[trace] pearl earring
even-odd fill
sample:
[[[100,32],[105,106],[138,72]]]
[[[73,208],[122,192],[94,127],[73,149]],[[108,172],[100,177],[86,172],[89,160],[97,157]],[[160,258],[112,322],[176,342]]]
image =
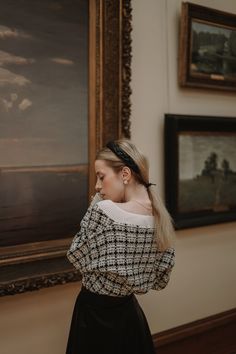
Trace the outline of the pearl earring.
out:
[[[126,180],[125,179],[123,183],[126,184],[129,182]]]

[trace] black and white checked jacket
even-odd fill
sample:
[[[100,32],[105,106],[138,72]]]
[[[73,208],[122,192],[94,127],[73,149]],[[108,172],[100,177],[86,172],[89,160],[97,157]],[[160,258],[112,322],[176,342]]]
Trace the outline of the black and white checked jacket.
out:
[[[87,212],[81,222],[81,227],[79,232],[75,235],[70,248],[67,253],[68,259],[82,274],[82,284],[89,290],[100,294],[116,296],[124,296],[132,293],[139,294],[145,293],[151,289],[160,290],[166,287],[169,280],[171,271],[174,265],[174,261],[175,253],[172,247],[163,252],[157,250],[154,234],[154,217],[145,215],[134,214],[126,211],[120,208],[110,200],[105,200],[89,207]]]

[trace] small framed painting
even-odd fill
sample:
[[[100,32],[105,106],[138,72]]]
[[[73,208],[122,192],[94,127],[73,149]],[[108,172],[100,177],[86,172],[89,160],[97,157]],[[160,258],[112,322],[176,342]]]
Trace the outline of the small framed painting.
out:
[[[217,89],[229,91],[236,91],[236,14],[232,14],[186,2],[182,3],[182,7],[180,29],[179,52],[179,84],[184,87],[207,88]]]

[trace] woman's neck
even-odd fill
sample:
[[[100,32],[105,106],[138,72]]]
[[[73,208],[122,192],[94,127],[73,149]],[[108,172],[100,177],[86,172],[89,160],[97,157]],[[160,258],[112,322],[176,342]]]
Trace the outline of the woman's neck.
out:
[[[150,201],[147,190],[145,186],[140,184],[139,184],[134,183],[130,184],[126,187],[124,201],[127,202],[134,200],[145,203],[146,201],[146,203],[150,202]]]
[[[125,193],[123,201],[124,202],[120,204],[120,207],[129,212],[135,213],[139,214],[152,216],[153,214],[152,204],[149,197],[146,187],[140,184],[128,184],[125,189]]]

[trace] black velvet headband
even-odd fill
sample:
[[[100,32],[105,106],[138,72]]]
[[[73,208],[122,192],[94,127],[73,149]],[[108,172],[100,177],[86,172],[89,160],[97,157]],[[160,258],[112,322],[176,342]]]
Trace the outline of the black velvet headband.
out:
[[[118,157],[125,163],[125,165],[132,169],[135,172],[140,175],[140,170],[138,166],[132,158],[132,157],[128,155],[125,151],[114,142],[112,141],[108,142],[106,145],[107,149],[108,148]],[[144,186],[147,188],[151,187],[149,186],[156,185],[152,183],[147,183],[143,182]]]
[[[133,159],[121,148],[115,143],[112,141],[109,142],[105,145],[118,157],[129,167],[135,172],[139,174],[140,174],[140,172],[139,168]]]

